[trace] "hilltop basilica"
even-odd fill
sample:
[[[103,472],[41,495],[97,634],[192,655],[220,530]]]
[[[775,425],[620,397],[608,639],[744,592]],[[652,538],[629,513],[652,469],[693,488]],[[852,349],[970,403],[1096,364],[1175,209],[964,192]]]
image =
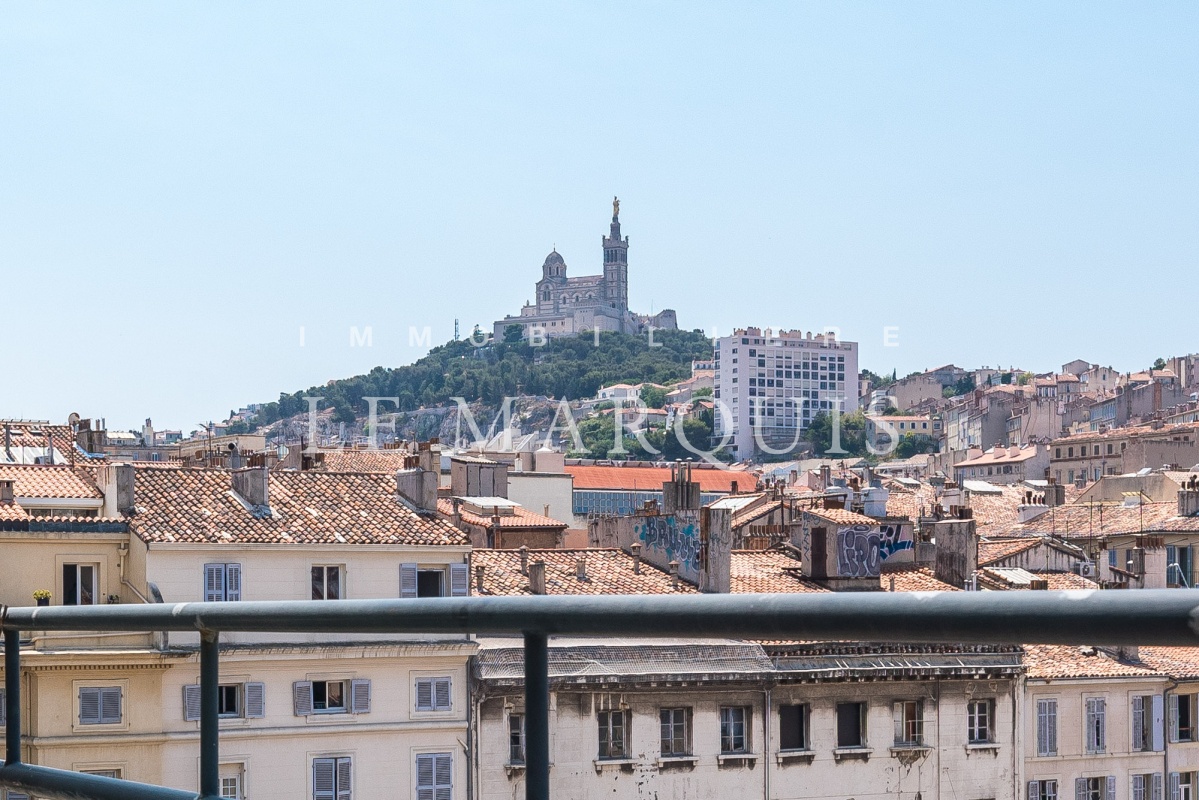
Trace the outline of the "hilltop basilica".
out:
[[[508,316],[494,323],[494,336],[502,340],[510,325],[521,325],[525,337],[536,335],[534,328],[542,329],[547,337],[575,335],[596,330],[641,333],[649,329],[677,329],[676,311],[667,309],[653,315],[635,314],[628,309],[628,236],[622,239],[619,218],[620,202],[614,197],[610,234],[602,237],[603,271],[601,275],[567,277],[567,267],[563,257],[554,250],[547,256],[542,266],[542,276],[536,285],[534,302],[526,304],[517,316]]]

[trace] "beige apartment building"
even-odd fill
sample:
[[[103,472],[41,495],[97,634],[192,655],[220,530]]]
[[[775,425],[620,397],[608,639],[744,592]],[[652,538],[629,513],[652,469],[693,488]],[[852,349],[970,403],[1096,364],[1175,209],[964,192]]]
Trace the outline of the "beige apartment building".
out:
[[[68,467],[8,467],[20,471],[12,480],[14,497],[55,491],[102,499],[102,514],[84,519],[34,517],[19,502],[0,502],[0,544],[4,549],[0,602],[28,606],[36,589],[49,589],[53,605],[161,602],[374,598],[466,594],[469,550],[466,534],[433,514],[418,513],[398,494],[396,477],[386,475],[199,469],[126,465],[104,465],[91,486]],[[438,790],[442,798],[466,798],[467,665],[477,646],[467,637],[264,633],[225,635],[221,657],[222,793],[228,798],[385,798]],[[194,790],[198,781],[198,646],[194,634],[48,634],[32,631],[23,661],[25,754],[30,763],[113,775]]]
[[[1177,470],[1188,470],[1199,464],[1199,423],[1167,424],[1156,422],[1150,424],[1067,436],[1054,440],[1050,446],[1050,474],[1060,482],[1093,481],[1105,476],[1131,473],[1146,469],[1170,468]]]

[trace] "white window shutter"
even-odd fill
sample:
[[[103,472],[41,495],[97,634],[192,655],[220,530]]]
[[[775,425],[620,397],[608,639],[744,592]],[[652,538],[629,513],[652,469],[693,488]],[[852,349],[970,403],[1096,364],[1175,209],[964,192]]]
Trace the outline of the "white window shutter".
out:
[[[1176,772],[1170,772],[1168,776],[1169,790],[1169,800],[1180,800],[1180,773]]]
[[[293,684],[293,699],[294,715],[299,716],[307,716],[313,714],[313,687],[311,681],[298,681]]]
[[[1131,775],[1130,796],[1130,800],[1149,800],[1145,795],[1145,776],[1138,774]]]
[[[1173,743],[1179,741],[1179,695],[1172,693],[1168,695],[1168,699],[1169,741]]]
[[[80,724],[100,724],[100,694],[98,688],[84,687],[79,689],[79,699],[80,711],[79,716]]]
[[[1075,778],[1075,800],[1088,800],[1087,795],[1087,778]]]
[[[336,800],[351,800],[352,796],[352,782],[351,784],[352,763],[350,758],[338,758],[336,765],[337,788],[336,796]]]
[[[894,737],[893,741],[898,744],[904,741],[903,708],[901,701],[895,701],[893,704],[893,719]]]
[[[1047,755],[1056,755],[1058,751],[1057,742],[1057,735],[1058,731],[1057,716],[1058,704],[1056,699],[1048,700],[1048,750]]]
[[[417,800],[435,800],[435,756],[431,754],[417,754],[416,759],[417,787]]]
[[[1027,800],[1040,800],[1040,786],[1039,781],[1029,781],[1027,785]]]
[[[433,681],[434,695],[434,708],[437,710],[451,710],[452,706],[451,678],[444,678]]]
[[[204,564],[204,602],[216,602],[224,600],[225,564]]]
[[[6,693],[0,691],[0,725],[6,724]]]
[[[226,564],[226,599],[230,601],[240,601],[242,592],[241,564]]]
[[[314,758],[313,763],[313,800],[336,800],[335,795],[336,765],[336,759],[330,758]]]
[[[400,566],[400,598],[413,598],[417,597],[418,586],[417,577],[417,564],[413,563],[402,563]]]
[[[1116,776],[1106,776],[1105,796],[1105,800],[1115,800],[1116,792]]]
[[[244,687],[245,699],[245,717],[249,719],[257,719],[265,717],[265,683],[259,682],[247,682]]]
[[[469,565],[465,563],[455,563],[450,565],[450,574],[451,596],[469,596],[470,592],[469,577]]]
[[[369,713],[371,709],[371,681],[367,679],[356,679],[351,681],[350,702],[350,709],[351,713]]]
[[[416,680],[416,709],[419,711],[429,711],[433,710],[433,680],[426,678]]]
[[[1164,751],[1163,732],[1164,725],[1163,700],[1162,695],[1153,695],[1151,698],[1151,720],[1152,722],[1150,730],[1152,739],[1151,746],[1153,751],[1160,752]]]
[[[1141,696],[1134,696],[1131,700],[1132,707],[1131,710],[1132,719],[1131,724],[1131,730],[1132,738],[1131,747],[1134,752],[1145,750],[1144,733],[1144,698]]]
[[[120,687],[105,687],[100,690],[101,724],[117,724],[121,722],[122,712],[122,695]]]
[[[1163,800],[1163,777],[1162,773],[1153,773],[1151,780],[1151,800]]]
[[[201,687],[198,685],[185,685],[183,688],[183,717],[185,721],[196,721],[200,719],[201,715]]]

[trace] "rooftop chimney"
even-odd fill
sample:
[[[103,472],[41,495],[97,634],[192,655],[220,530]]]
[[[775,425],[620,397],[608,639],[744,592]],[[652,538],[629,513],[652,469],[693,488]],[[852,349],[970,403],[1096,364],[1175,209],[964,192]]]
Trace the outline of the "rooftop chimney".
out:
[[[15,481],[8,479],[0,480],[0,505],[12,505],[15,501]]]
[[[115,465],[116,501],[116,509],[119,514],[128,515],[135,513],[135,470],[133,464],[126,463]]]
[[[267,467],[251,467],[232,471],[232,489],[251,506],[269,508],[269,473]]]
[[[586,566],[586,559],[585,555],[581,555],[577,558],[576,565],[576,576],[578,581],[588,581]]]
[[[11,435],[11,426],[7,423],[4,424],[4,447],[7,460],[11,461],[15,460],[11,451],[12,440]]]
[[[538,595],[544,595],[546,592],[545,569],[545,562],[542,560],[537,560],[528,566],[528,573],[530,589],[533,594]]]
[[[529,575],[528,546],[523,545],[519,548],[520,564],[520,573],[523,575]]]
[[[641,551],[642,545],[639,543],[632,543],[631,548],[633,559],[633,568],[634,574],[641,574]]]
[[[1195,488],[1195,484],[1188,482],[1187,486],[1191,488],[1183,488],[1178,491],[1177,499],[1178,503],[1178,515],[1187,517],[1199,515],[1199,489]]]
[[[475,566],[475,583],[476,593],[480,595],[484,593],[484,586],[485,566],[480,564]]]
[[[676,559],[669,562],[669,569],[672,580],[672,588],[677,590],[679,585],[679,563]]]

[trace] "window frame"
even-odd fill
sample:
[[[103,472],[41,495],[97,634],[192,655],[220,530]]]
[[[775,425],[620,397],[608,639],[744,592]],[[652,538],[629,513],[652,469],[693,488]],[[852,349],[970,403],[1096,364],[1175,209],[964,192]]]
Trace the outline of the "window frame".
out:
[[[1056,757],[1058,753],[1058,721],[1059,699],[1055,697],[1036,698],[1036,757]]]
[[[924,739],[924,711],[922,699],[906,699],[893,701],[893,720],[895,728],[893,746],[898,748],[909,747],[923,747],[926,743]]]
[[[350,681],[342,679],[331,679],[327,680],[312,680],[312,713],[316,715],[337,714],[349,714],[349,699],[348,692]],[[341,686],[341,706],[329,707],[329,686],[335,684]],[[324,708],[318,707],[317,692],[318,685],[324,687],[325,700],[321,701],[325,704]]]
[[[312,600],[335,600],[346,599],[346,569],[344,564],[313,564],[310,568],[310,583]],[[329,597],[329,578],[331,570],[335,571],[337,596]],[[320,585],[318,590],[318,570],[320,575]]]
[[[780,752],[805,752],[812,750],[810,730],[811,708],[809,703],[779,704],[779,734]],[[783,745],[786,735],[785,731],[789,730],[789,726],[784,724],[784,709],[795,709],[798,717],[798,734],[800,742],[800,747],[787,747]]]
[[[752,732],[752,707],[747,705],[719,706],[720,740],[720,755],[727,756],[748,755],[753,753]],[[740,734],[736,731],[740,727]],[[737,743],[740,738],[740,747]]]
[[[1106,754],[1107,750],[1106,744],[1106,696],[1084,696],[1083,701],[1084,739],[1084,753],[1090,755]]]
[[[851,749],[863,749],[868,747],[867,712],[868,706],[865,701],[848,701],[835,703],[836,729],[836,749],[840,750]],[[856,743],[843,743],[842,721],[849,716],[842,714],[842,710],[850,707],[857,709],[857,719],[856,726],[858,735]]]
[[[984,698],[967,701],[967,744],[974,745],[989,745],[995,743],[995,722],[996,704],[994,698]]]
[[[99,605],[101,563],[92,561],[71,561],[62,563],[61,577],[62,583],[62,606],[78,606]],[[90,592],[90,601],[83,602],[83,587],[84,583],[82,573],[85,569],[91,571]],[[67,570],[72,570],[74,574],[73,582],[75,590],[73,598],[68,595]]]
[[[509,752],[507,765],[514,766],[524,766],[526,762],[525,713],[509,712],[507,724]]]
[[[127,693],[127,682],[88,681],[75,684],[74,699],[75,705],[73,719],[73,727],[76,731],[100,729],[113,729],[127,726],[129,717],[126,713]],[[84,718],[84,693],[95,693],[97,708],[95,719]],[[105,692],[116,691],[117,713],[115,718],[104,713]]]
[[[688,706],[671,706],[659,708],[659,732],[660,756],[665,758],[680,757],[687,757],[692,755],[692,708]],[[681,746],[676,747],[676,743],[681,741]]]
[[[418,675],[413,678],[413,708],[416,713],[424,714],[453,712],[454,708],[453,688],[454,684],[452,675]],[[428,684],[429,704],[423,705],[421,701],[422,684]],[[446,700],[444,704],[439,702],[439,697],[443,693]],[[440,686],[444,686],[444,693],[438,691]]]
[[[628,759],[630,751],[629,732],[629,712],[625,709],[607,709],[598,711],[596,715],[598,743],[597,760],[601,761],[624,760]],[[619,748],[614,747],[617,738],[614,733],[619,730]]]
[[[416,800],[452,800],[454,787],[454,759],[452,751],[438,751],[436,752],[419,752],[414,754],[413,771],[413,791],[411,796]],[[430,771],[431,783],[421,784],[420,767],[422,759],[430,759]],[[445,781],[439,780],[440,764],[445,764]]]

